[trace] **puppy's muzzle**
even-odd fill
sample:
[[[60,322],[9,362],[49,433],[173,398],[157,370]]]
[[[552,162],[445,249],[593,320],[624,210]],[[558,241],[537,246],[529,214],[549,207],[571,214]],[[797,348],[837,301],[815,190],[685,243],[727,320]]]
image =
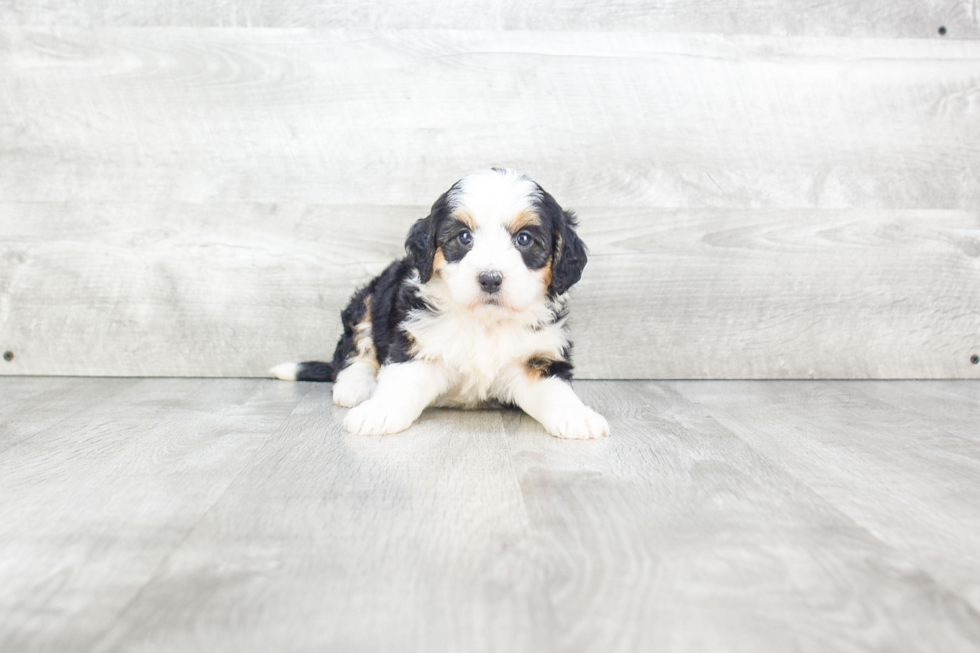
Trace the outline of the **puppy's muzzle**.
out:
[[[482,290],[488,294],[493,294],[500,290],[503,279],[503,275],[498,271],[485,271],[479,274],[478,280]]]

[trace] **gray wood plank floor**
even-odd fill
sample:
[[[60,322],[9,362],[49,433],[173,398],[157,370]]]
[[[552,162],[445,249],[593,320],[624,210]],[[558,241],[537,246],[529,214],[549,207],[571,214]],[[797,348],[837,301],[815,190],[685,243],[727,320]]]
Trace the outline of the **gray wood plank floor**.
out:
[[[429,411],[410,432],[382,438],[358,438],[343,433],[328,385],[235,379],[102,379],[4,377],[0,388],[0,651],[77,651],[976,651],[980,639],[980,381],[864,382],[577,382],[577,392],[609,419],[614,434],[602,441],[570,442],[549,438],[534,422],[515,411]]]

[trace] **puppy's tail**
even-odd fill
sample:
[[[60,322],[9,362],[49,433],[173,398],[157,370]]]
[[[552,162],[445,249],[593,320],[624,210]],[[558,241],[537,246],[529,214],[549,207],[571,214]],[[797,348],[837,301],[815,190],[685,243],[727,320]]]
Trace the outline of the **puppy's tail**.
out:
[[[304,381],[325,382],[334,381],[336,377],[334,366],[330,363],[315,361],[296,363],[289,362],[280,364],[270,369],[269,373],[276,378],[289,381]]]

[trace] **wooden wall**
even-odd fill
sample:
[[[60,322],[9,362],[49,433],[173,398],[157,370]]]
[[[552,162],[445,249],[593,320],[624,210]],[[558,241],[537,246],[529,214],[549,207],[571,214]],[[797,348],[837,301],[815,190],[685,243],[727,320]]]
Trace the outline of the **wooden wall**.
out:
[[[13,352],[0,374],[259,376],[278,361],[329,356],[339,329],[338,312],[352,289],[401,253],[405,230],[449,184],[473,169],[502,164],[527,172],[578,214],[593,257],[575,294],[576,361],[581,378],[980,378],[980,274],[980,12],[975,3],[845,2],[621,2],[614,5],[576,1],[435,3],[429,0],[371,5],[340,1],[281,3],[253,0],[213,2],[0,0],[0,350]]]

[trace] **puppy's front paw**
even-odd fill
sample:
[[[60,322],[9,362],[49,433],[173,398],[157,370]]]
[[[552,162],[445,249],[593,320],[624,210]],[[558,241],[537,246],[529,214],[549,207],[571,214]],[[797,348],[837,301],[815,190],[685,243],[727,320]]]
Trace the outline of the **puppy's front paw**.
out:
[[[609,436],[609,427],[605,418],[583,404],[581,407],[553,414],[547,423],[542,424],[549,433],[556,437],[570,439],[594,439]]]
[[[344,420],[344,426],[350,433],[358,435],[380,435],[397,433],[405,430],[413,423],[417,415],[397,406],[387,405],[381,402],[373,400],[368,400],[350,410]]]
[[[369,399],[373,394],[377,386],[375,379],[359,377],[352,379],[338,379],[333,388],[333,401],[335,405],[343,407],[354,407]]]

